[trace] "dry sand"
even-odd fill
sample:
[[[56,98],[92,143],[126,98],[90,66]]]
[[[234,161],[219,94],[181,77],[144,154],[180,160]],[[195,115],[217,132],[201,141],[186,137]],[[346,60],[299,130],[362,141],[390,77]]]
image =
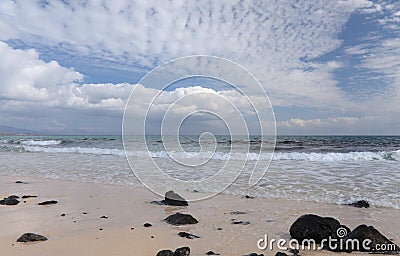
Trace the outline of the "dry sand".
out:
[[[5,197],[9,195],[38,195],[38,198],[27,199],[16,206],[0,206],[0,249],[0,255],[4,256],[31,255],[29,256],[64,255],[107,256],[114,255],[155,256],[159,250],[187,246],[191,247],[191,255],[204,255],[209,251],[231,256],[248,254],[252,252],[274,255],[277,249],[261,251],[257,248],[257,241],[267,233],[269,238],[289,239],[289,226],[301,215],[308,213],[334,217],[352,229],[360,224],[372,225],[396,243],[400,245],[400,210],[372,207],[368,209],[332,204],[274,199],[247,199],[242,196],[237,196],[221,194],[203,201],[189,203],[189,207],[176,207],[151,204],[150,201],[162,199],[145,189],[124,186],[84,183],[23,177],[0,176],[0,196]],[[176,212],[189,213],[199,220],[198,224],[178,227],[167,224],[162,219]],[[48,241],[23,244],[15,242],[19,236],[27,232],[39,233],[48,237]],[[343,254],[324,251],[307,251],[300,251],[301,255],[336,255]],[[200,238],[191,240],[177,236],[181,230],[200,236]],[[231,225],[232,218],[252,222],[248,225]],[[58,204],[47,206],[38,206],[39,201],[58,200]],[[232,211],[243,211],[247,214],[231,215]],[[30,184],[16,184],[15,180],[22,180]],[[152,227],[142,227],[145,222],[152,223]],[[177,191],[183,196],[193,192]],[[99,218],[105,214],[107,219]]]

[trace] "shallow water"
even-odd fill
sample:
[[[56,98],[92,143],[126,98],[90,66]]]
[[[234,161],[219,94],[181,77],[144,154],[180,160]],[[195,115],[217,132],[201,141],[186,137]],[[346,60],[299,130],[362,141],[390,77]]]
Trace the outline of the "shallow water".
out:
[[[129,152],[134,168],[152,168],[144,156],[150,154],[155,163],[171,176],[184,180],[198,180],[213,176],[230,159],[233,166],[244,166],[243,171],[234,184],[224,192],[232,194],[246,194],[269,198],[286,198],[300,200],[339,203],[345,203],[360,199],[369,200],[373,205],[400,209],[400,137],[388,136],[284,136],[277,138],[277,144],[273,159],[267,173],[255,187],[248,187],[249,177],[256,160],[268,160],[271,156],[267,143],[263,145],[260,137],[254,136],[249,138],[220,136],[216,137],[217,144],[215,152],[204,151],[200,154],[200,144],[196,136],[183,136],[180,140],[183,151],[166,152],[164,148],[165,139],[158,136],[148,136],[148,148],[139,148]],[[16,136],[8,137],[2,136],[0,140],[0,174],[20,176],[32,176],[55,179],[114,184],[127,184],[137,186],[141,185],[127,163],[120,136],[58,136],[36,137]],[[212,158],[204,164],[194,167],[183,166],[170,159],[170,155],[178,159],[198,160]],[[210,186],[184,188],[208,192],[215,192],[215,188]],[[203,141],[201,146],[207,149],[207,141]],[[156,182],[164,182],[153,177]]]

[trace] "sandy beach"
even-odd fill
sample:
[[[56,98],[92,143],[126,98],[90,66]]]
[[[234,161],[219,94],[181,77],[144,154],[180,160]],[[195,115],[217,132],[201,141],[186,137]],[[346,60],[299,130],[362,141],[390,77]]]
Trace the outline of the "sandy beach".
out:
[[[188,245],[191,249],[191,255],[204,255],[210,251],[224,255],[245,255],[253,252],[266,255],[274,255],[279,249],[261,251],[257,247],[257,241],[267,235],[271,238],[290,240],[289,226],[300,216],[307,213],[334,217],[352,229],[360,224],[372,225],[396,243],[400,244],[400,211],[389,208],[356,208],[344,205],[260,198],[248,199],[243,196],[220,194],[207,200],[189,203],[188,207],[157,205],[150,202],[162,199],[144,188],[42,179],[27,177],[18,177],[0,176],[0,197],[6,197],[13,194],[18,196],[29,195],[37,195],[37,198],[29,198],[15,206],[0,206],[2,231],[0,237],[1,255],[155,255],[162,249],[173,249]],[[199,224],[180,226],[173,226],[162,220],[175,212],[189,213],[198,220]],[[29,232],[47,236],[48,241],[22,244],[15,241],[23,234]],[[311,251],[305,250],[300,252],[301,255],[312,255],[341,254],[325,251]],[[192,239],[182,238],[177,235],[182,231],[197,235],[201,238]],[[57,204],[45,206],[38,205],[38,203],[47,200],[58,200]],[[232,224],[232,218],[241,221],[250,221],[249,225]],[[193,192],[177,191],[183,196]],[[152,227],[143,227],[144,223],[151,223]],[[17,179],[27,183],[16,184]],[[233,214],[238,211],[245,214]]]

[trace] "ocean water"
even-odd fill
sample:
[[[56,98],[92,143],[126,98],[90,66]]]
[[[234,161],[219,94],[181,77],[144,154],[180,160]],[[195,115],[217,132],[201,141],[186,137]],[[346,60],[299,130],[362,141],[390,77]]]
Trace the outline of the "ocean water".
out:
[[[400,136],[278,136],[276,146],[269,169],[259,183],[253,187],[247,186],[251,172],[257,160],[269,159],[271,155],[270,150],[261,147],[261,138],[257,136],[243,137],[216,136],[216,147],[214,152],[200,151],[202,147],[207,149],[207,141],[200,143],[197,136],[180,136],[179,141],[184,153],[173,150],[166,152],[164,146],[169,137],[147,136],[147,147],[138,147],[128,153],[133,161],[134,166],[147,168],[149,162],[143,161],[145,155],[150,155],[158,166],[173,177],[185,180],[197,180],[209,177],[216,173],[229,158],[239,165],[246,163],[240,176],[224,193],[271,198],[282,198],[298,200],[337,203],[349,203],[355,200],[365,199],[371,202],[374,206],[400,209]],[[121,136],[0,136],[0,175],[26,176],[87,182],[142,186],[128,165]],[[170,159],[171,155],[177,159],[208,160],[202,165],[197,167],[183,166]],[[195,189],[201,192],[214,192],[215,188],[203,186],[188,189]],[[130,143],[136,144],[134,136]]]

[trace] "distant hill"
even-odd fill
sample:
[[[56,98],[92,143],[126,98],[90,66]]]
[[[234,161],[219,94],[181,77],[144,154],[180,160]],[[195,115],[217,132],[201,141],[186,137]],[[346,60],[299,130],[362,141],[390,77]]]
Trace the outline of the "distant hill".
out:
[[[42,134],[41,133],[33,130],[21,129],[13,127],[2,125],[0,125],[0,135],[36,135]]]

